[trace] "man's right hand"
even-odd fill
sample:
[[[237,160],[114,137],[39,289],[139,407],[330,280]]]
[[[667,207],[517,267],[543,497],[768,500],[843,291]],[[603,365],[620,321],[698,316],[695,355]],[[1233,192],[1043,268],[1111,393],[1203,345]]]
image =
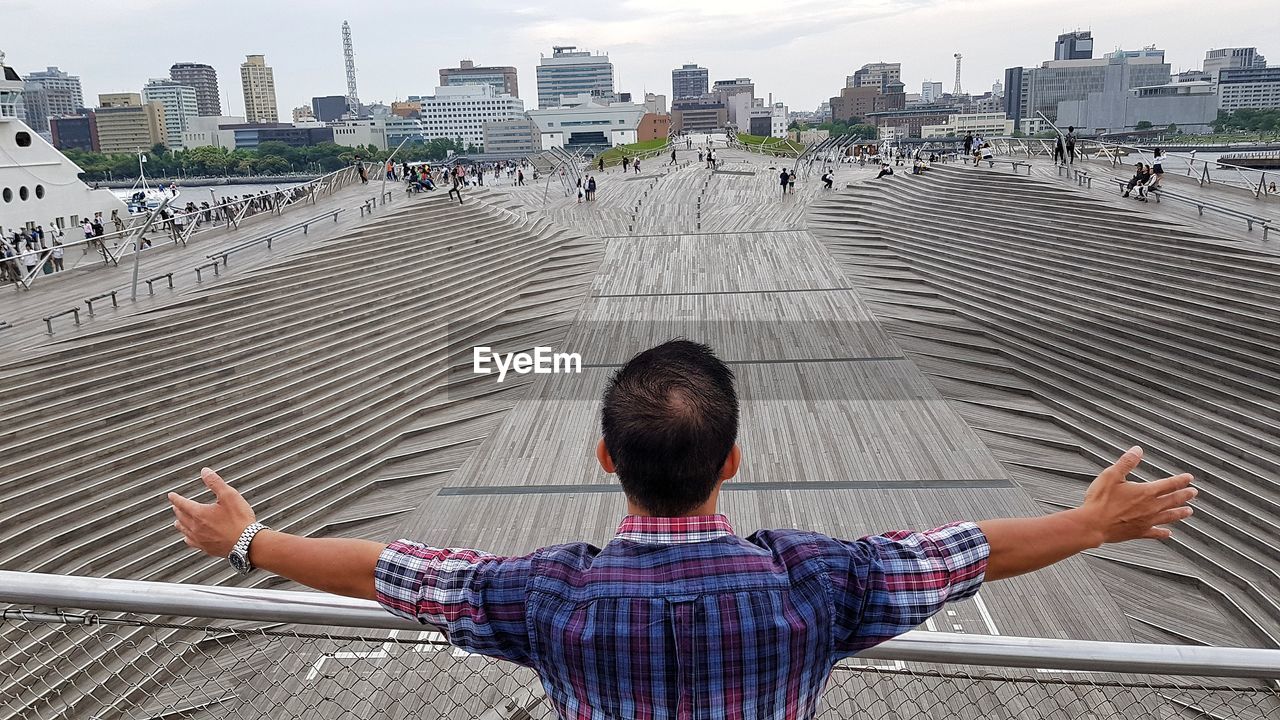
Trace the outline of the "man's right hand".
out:
[[[1142,447],[1134,446],[1112,465],[1100,473],[1087,490],[1084,503],[1077,512],[1097,534],[1098,544],[1121,542],[1138,539],[1168,539],[1173,532],[1162,526],[1178,522],[1192,516],[1193,510],[1187,505],[1197,494],[1197,489],[1190,487],[1193,477],[1189,474],[1182,474],[1147,483],[1128,482],[1127,476],[1137,468],[1143,457]]]
[[[1077,508],[1039,517],[998,519],[980,522],[979,526],[987,537],[990,548],[989,560],[985,576],[987,580],[998,580],[1037,570],[1103,544],[1139,539],[1167,539],[1172,532],[1163,526],[1184,520],[1192,514],[1192,509],[1186,505],[1198,492],[1190,486],[1192,475],[1182,474],[1147,483],[1128,482],[1127,477],[1141,462],[1143,449],[1135,446],[1125,453],[1117,462],[1100,473],[1087,490],[1084,504]]]

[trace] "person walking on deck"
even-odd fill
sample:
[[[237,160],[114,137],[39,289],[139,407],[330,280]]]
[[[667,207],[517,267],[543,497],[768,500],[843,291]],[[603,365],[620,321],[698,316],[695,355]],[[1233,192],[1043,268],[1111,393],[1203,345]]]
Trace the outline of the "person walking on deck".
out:
[[[787,170],[783,168],[779,175],[779,179],[781,187],[781,191],[784,199],[787,193],[790,180],[790,176]]]
[[[1076,138],[1074,130],[1074,126],[1069,126],[1068,132],[1065,137],[1067,159],[1070,164],[1074,164]]]
[[[260,569],[326,592],[377,601],[388,613],[438,631],[462,650],[533,668],[555,713],[562,718],[695,718],[713,720],[815,717],[836,663],[919,626],[950,603],[974,597],[984,584],[1030,573],[1107,544],[1171,537],[1166,526],[1188,518],[1196,491],[1185,473],[1148,482],[1127,481],[1144,458],[1141,447],[1132,447],[1091,482],[1079,506],[1041,516],[953,522],[925,531],[896,530],[857,538],[842,538],[803,529],[763,529],[741,538],[720,509],[719,498],[741,469],[739,401],[733,370],[706,346],[680,339],[643,351],[617,370],[604,386],[595,456],[603,473],[618,475],[627,513],[603,548],[583,542],[556,544],[513,556],[402,539],[389,544],[355,539],[303,537],[265,528],[246,499],[209,467],[200,474],[214,501],[206,504],[169,492],[175,527],[188,546],[227,562],[242,576]],[[805,451],[824,452],[818,436]]]
[[[972,132],[967,132],[964,138],[964,142],[963,146],[964,150],[964,155],[967,157],[972,154],[973,146],[973,137]]]

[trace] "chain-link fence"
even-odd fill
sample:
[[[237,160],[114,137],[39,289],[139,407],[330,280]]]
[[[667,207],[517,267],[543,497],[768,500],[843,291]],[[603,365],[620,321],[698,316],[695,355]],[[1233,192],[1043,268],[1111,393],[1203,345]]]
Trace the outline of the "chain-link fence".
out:
[[[226,718],[345,719],[490,718],[552,718],[556,717],[533,671],[452,648],[435,631],[357,630],[350,632],[307,632],[299,626],[200,621],[194,624],[87,615],[41,614],[10,609],[0,623],[0,720]],[[818,717],[887,720],[914,718],[1076,718],[1128,720],[1138,718],[1280,718],[1280,693],[1263,681],[1232,681],[1041,670],[991,672],[987,669],[875,660],[851,660],[835,668]]]

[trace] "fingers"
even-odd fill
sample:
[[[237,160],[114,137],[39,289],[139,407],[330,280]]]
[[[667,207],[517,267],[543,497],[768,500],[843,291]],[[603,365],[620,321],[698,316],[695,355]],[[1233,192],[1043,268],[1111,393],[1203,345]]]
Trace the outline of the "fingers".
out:
[[[1153,527],[1146,532],[1142,537],[1145,539],[1150,539],[1163,540],[1171,538],[1173,533],[1168,528],[1158,527]]]
[[[197,511],[203,504],[197,502],[184,497],[177,493],[171,492],[167,494],[167,498],[175,510],[175,512],[189,514]]]
[[[1198,489],[1189,487],[1156,497],[1156,508],[1161,510],[1174,508],[1185,505],[1198,495]]]
[[[1145,489],[1152,495],[1158,497],[1166,495],[1190,486],[1194,478],[1191,474],[1185,473],[1168,477],[1145,484]]]
[[[1128,450],[1112,465],[1104,470],[1101,474],[1116,482],[1124,482],[1128,474],[1134,471],[1141,462],[1143,455],[1142,447],[1135,445]]]
[[[1158,526],[1178,522],[1191,516],[1194,512],[1191,507],[1184,506],[1182,507],[1174,508],[1160,512],[1151,518],[1151,525]]]
[[[212,469],[206,467],[201,469],[201,478],[204,483],[214,494],[218,499],[222,499],[227,492],[231,489],[227,483]]]

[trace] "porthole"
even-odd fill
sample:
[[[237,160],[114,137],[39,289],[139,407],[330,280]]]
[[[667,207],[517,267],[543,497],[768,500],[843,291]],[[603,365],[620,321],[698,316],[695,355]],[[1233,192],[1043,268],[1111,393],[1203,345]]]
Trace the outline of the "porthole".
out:
[[[4,203],[8,203],[12,202],[13,196],[12,189],[8,188],[4,188],[2,194]]]
[[[35,189],[35,195],[37,199],[43,199],[45,194],[45,188],[41,185],[37,185]]]
[[[19,190],[19,194],[20,200],[24,201],[28,200],[29,194],[28,188],[26,186],[22,186]]]
[[[25,131],[18,131],[15,136],[15,141],[18,147],[29,147],[32,142],[31,135]]]

